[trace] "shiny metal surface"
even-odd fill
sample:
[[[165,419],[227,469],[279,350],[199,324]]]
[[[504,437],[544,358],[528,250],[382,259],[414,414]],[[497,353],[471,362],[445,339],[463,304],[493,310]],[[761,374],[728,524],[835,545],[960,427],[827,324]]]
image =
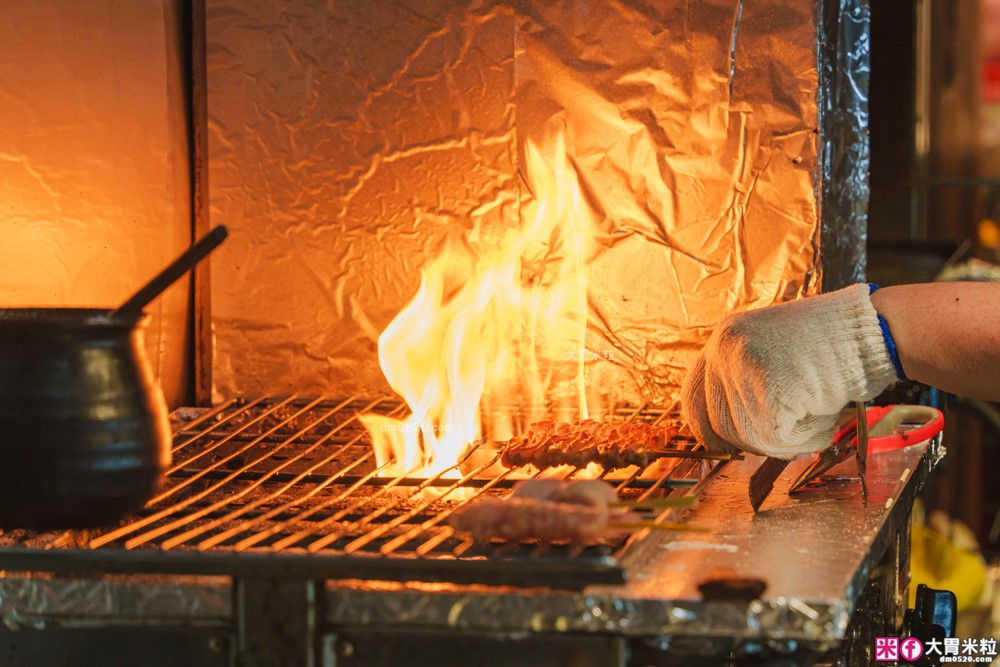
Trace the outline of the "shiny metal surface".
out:
[[[869,168],[870,164],[869,115],[870,37],[871,11],[868,0],[822,0],[820,18],[818,110],[821,147],[819,165],[822,172],[820,253],[822,257],[822,291],[830,291],[865,280],[868,199],[870,195]]]
[[[869,503],[865,507],[857,480],[837,481],[790,498],[787,494],[788,483],[809,461],[795,461],[756,516],[745,495],[749,477],[760,461],[756,456],[732,463],[704,490],[699,506],[687,515],[686,522],[708,529],[705,533],[656,533],[645,536],[624,558],[630,581],[619,587],[594,586],[577,595],[534,590],[526,594],[502,588],[360,582],[329,583],[327,599],[327,617],[335,624],[376,623],[515,632],[605,632],[662,636],[666,642],[703,638],[729,639],[735,642],[803,643],[823,650],[842,641],[853,609],[877,560],[906,525],[914,496],[941,453],[938,440],[871,458],[868,471]],[[762,578],[768,586],[760,599],[749,602],[703,600],[697,584],[721,576]]]
[[[821,4],[813,0],[703,0],[567,2],[426,2],[416,14],[408,1],[301,2],[287,12],[264,0],[207,1],[208,192],[212,224],[227,224],[234,236],[213,263],[214,400],[279,391],[373,395],[388,392],[374,351],[376,337],[417,291],[421,268],[450,246],[486,251],[530,219],[531,195],[523,179],[525,141],[538,142],[554,125],[565,129],[575,173],[602,226],[600,255],[589,266],[588,380],[616,399],[668,404],[713,325],[731,311],[815,294],[828,265],[825,244],[854,250],[863,234],[868,149],[854,99],[854,72],[866,53],[854,49],[845,57],[852,74],[820,68]],[[819,119],[819,88],[825,75],[841,81],[829,97],[829,121]],[[852,6],[861,0],[843,0],[832,10],[832,25],[856,25]],[[820,208],[850,209],[851,218],[831,214],[820,240]],[[843,178],[830,199],[821,178]],[[829,64],[835,68],[842,40],[832,40]],[[864,272],[851,254],[848,275]]]
[[[176,410],[173,461],[159,492],[144,508],[118,525],[98,530],[0,534],[0,570],[100,574],[210,574],[318,581],[355,578],[517,586],[578,590],[594,584],[622,584],[627,577],[618,560],[630,542],[628,535],[610,535],[585,545],[513,541],[499,546],[476,541],[451,527],[451,516],[480,497],[501,497],[532,472],[520,468],[496,469],[500,453],[490,442],[478,441],[454,466],[424,477],[414,470],[388,473],[376,461],[360,416],[400,414],[405,405],[396,397],[369,398],[289,397],[234,400],[211,409]],[[690,439],[676,433],[647,466],[605,475],[623,499],[694,497],[731,455],[707,455]],[[671,423],[671,413],[663,408],[622,405],[615,408],[616,419]],[[641,515],[648,521],[665,522],[673,519],[673,507],[651,507]],[[569,467],[558,474],[568,479],[583,472]]]
[[[856,414],[857,436],[856,461],[863,500],[867,504],[868,499],[866,478],[867,472],[867,462],[869,447],[869,433],[867,412],[863,401],[855,401]]]
[[[77,306],[113,307],[126,298],[157,266],[162,266],[191,242],[191,207],[185,40],[180,24],[182,0],[157,2],[83,3],[72,0],[48,0],[43,3],[5,5],[0,40],[0,127],[4,137],[0,166],[0,239],[0,302],[4,307]],[[186,398],[187,328],[190,316],[186,277],[147,309],[146,352],[170,406],[182,405]]]
[[[0,527],[45,529],[94,527],[108,524],[140,508],[155,492],[169,460],[170,431],[165,400],[144,351],[142,314],[111,317],[107,311],[92,309],[4,309],[0,311]]]
[[[444,631],[497,631],[507,633],[607,632],[637,636],[657,636],[662,646],[697,650],[696,644],[717,642],[790,651],[805,646],[823,651],[843,641],[849,617],[879,556],[905,529],[914,495],[944,451],[937,440],[871,458],[869,469],[869,504],[862,505],[857,480],[836,481],[790,498],[786,493],[789,481],[808,461],[796,461],[756,516],[746,499],[746,485],[759,460],[753,457],[731,464],[706,488],[699,506],[685,520],[708,529],[706,533],[655,533],[644,536],[626,557],[631,579],[623,586],[598,586],[574,593],[492,587],[364,581],[327,582],[326,620],[339,627],[378,626],[405,630],[416,626]],[[28,624],[39,626],[54,619],[78,616],[184,620],[195,624],[201,619],[231,617],[229,578],[135,577],[54,579],[8,574],[0,580],[0,617],[7,625]],[[761,598],[752,602],[704,601],[697,583],[721,575],[758,577],[768,584]]]
[[[188,577],[142,576],[93,578],[35,578],[21,574],[3,573],[0,577],[0,620],[8,629],[30,628],[41,629],[56,621],[63,626],[86,622],[92,624],[119,619],[195,623],[229,618],[231,614],[231,600],[230,581],[228,577]]]

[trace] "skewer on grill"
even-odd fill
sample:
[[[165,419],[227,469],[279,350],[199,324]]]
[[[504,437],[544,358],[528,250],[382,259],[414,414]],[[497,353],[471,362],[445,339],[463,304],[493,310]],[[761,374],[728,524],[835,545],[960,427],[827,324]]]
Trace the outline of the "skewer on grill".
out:
[[[535,479],[522,482],[516,486],[512,494],[504,498],[484,498],[456,510],[450,518],[451,525],[457,531],[469,533],[474,539],[484,541],[496,538],[514,540],[534,538],[550,541],[588,542],[611,533],[646,528],[661,530],[698,530],[694,527],[646,521],[619,499],[613,486],[601,480],[576,480],[568,482],[554,479]]]
[[[556,500],[560,502],[574,502],[583,504],[604,505],[611,507],[633,509],[645,508],[656,509],[675,507],[692,507],[697,500],[691,496],[668,497],[642,500],[620,499],[613,485],[605,481],[597,479],[585,479],[568,481],[556,478],[535,478],[521,481],[515,485],[510,497],[531,498],[538,500]]]
[[[513,438],[503,446],[501,461],[509,469],[531,464],[541,469],[562,465],[582,467],[595,463],[606,469],[622,468],[634,465],[644,467],[654,459],[670,457],[726,460],[740,457],[732,454],[675,449],[667,450],[667,444],[678,437],[680,428],[671,424],[659,425],[637,422],[613,424],[584,420],[576,424],[543,421],[534,423],[523,433]]]

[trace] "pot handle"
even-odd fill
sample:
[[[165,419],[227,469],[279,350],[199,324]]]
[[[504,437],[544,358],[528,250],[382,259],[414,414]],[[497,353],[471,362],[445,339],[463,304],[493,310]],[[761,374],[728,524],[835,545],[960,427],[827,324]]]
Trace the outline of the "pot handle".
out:
[[[186,273],[220,244],[228,235],[227,229],[221,225],[216,227],[200,239],[114,311],[109,315],[112,317],[120,315],[132,315],[141,313],[145,306],[158,296],[177,280]]]

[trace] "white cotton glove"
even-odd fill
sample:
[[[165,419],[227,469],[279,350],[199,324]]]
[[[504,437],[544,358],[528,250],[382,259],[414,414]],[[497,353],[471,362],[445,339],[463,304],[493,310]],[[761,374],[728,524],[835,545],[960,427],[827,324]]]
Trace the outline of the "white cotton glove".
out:
[[[753,453],[789,460],[802,453],[822,450],[831,444],[838,413],[849,401],[873,399],[896,380],[896,373],[866,284],[858,284],[835,292],[729,316],[719,324],[685,378],[682,388],[682,408],[685,418],[697,437],[713,450],[732,451],[732,446]]]

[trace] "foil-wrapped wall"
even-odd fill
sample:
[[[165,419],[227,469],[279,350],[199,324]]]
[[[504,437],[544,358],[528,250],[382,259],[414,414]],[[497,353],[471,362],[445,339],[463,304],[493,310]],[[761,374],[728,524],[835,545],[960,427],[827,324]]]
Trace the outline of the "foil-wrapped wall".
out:
[[[692,0],[651,3],[621,1],[411,2],[375,0],[345,3],[311,1],[207,0],[210,219],[231,227],[231,240],[213,262],[214,383],[217,397],[277,392],[382,393],[388,391],[375,355],[377,336],[418,289],[421,267],[451,243],[474,248],[500,230],[522,224],[524,145],[560,128],[567,136],[569,157],[601,228],[600,249],[589,270],[588,374],[617,399],[666,401],[673,397],[686,368],[716,322],[733,310],[761,306],[818,291],[821,182],[818,97],[820,20],[815,0]]]
[[[822,223],[823,291],[829,291],[865,280],[867,217],[870,188],[868,173],[870,162],[868,103],[871,10],[867,0],[827,0],[823,5],[822,32],[825,37],[821,43],[820,108],[822,147]]]
[[[0,307],[118,306],[190,243],[189,175],[181,71],[181,45],[175,20],[178,2],[158,0],[105,3],[47,0],[43,2],[5,3],[0,24],[0,238]],[[146,335],[149,356],[170,404],[178,405],[183,399],[187,291],[179,284],[147,308],[151,318]]]

